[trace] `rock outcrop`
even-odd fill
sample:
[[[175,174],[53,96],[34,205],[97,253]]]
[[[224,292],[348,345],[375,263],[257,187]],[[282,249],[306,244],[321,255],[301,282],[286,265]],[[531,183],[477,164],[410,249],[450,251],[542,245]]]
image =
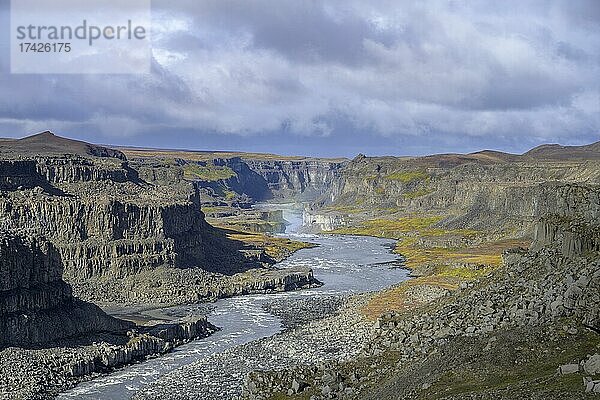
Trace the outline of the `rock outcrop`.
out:
[[[316,230],[317,232],[324,231],[332,231],[340,227],[342,227],[346,224],[346,220],[343,214],[338,212],[332,212],[322,213],[306,210],[303,213],[303,228],[306,230]]]
[[[134,325],[111,317],[94,305],[74,298],[70,286],[62,280],[63,268],[59,252],[50,242],[40,237],[28,237],[4,231],[0,233],[0,347],[15,346],[27,347],[43,345],[66,338],[101,332],[123,332]]]
[[[164,354],[178,346],[192,340],[206,337],[218,330],[203,317],[170,322],[147,327],[137,327],[128,331],[126,335],[113,332],[105,332],[85,338],[76,338],[59,342],[56,346],[32,350],[13,347],[0,351],[0,398],[31,399],[52,399],[60,392],[70,388],[79,383],[99,374],[109,373],[120,367]]]
[[[596,187],[577,185],[563,185],[561,186],[553,186],[551,191],[552,195],[539,205],[540,218],[535,226],[533,248],[535,249],[550,245],[560,248],[561,252],[567,256],[579,256],[600,251],[600,222],[598,218],[600,214],[600,190]]]
[[[83,299],[100,301],[108,297],[113,301],[134,302],[129,283],[146,281],[144,299],[164,299],[169,303],[211,298],[217,293],[236,293],[241,290],[224,290],[215,283],[236,273],[264,267],[270,263],[259,256],[239,251],[241,246],[210,226],[201,210],[199,185],[184,179],[182,168],[146,162],[129,163],[122,152],[58,137],[45,133],[31,138],[0,142],[0,153],[4,158],[0,163],[0,222],[5,226],[22,229],[47,237],[57,249],[64,265],[64,279],[73,286],[75,294]],[[155,283],[171,281],[176,277],[180,280],[164,286]],[[244,282],[252,289],[252,279],[246,275]],[[308,269],[303,276],[311,276]]]

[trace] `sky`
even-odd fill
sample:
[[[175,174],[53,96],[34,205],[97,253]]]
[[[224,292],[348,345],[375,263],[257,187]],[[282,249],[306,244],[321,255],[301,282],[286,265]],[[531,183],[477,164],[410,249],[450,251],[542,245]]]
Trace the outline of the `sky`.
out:
[[[276,0],[156,0],[152,2],[152,73],[124,75],[18,75],[9,73],[9,0],[0,0],[0,137],[21,137],[48,129],[59,135],[98,143],[145,147],[251,151],[315,156],[394,155],[416,155],[489,149],[520,153],[545,142],[577,145],[600,141],[600,0],[520,1]]]

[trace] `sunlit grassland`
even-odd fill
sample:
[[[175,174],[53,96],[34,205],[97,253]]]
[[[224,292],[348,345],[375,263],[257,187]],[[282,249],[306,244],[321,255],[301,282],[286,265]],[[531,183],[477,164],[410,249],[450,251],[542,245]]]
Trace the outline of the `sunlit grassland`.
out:
[[[195,164],[187,164],[183,166],[184,172],[184,178],[190,180],[216,181],[221,180],[225,180],[230,178],[236,176],[235,172],[231,168],[224,166],[216,166],[211,164],[207,164],[206,166]]]
[[[509,248],[529,245],[525,242],[516,240],[493,241],[471,246],[450,247],[441,245],[449,237],[451,243],[461,243],[463,238],[466,244],[472,242],[484,233],[475,230],[463,229],[443,229],[435,225],[443,220],[443,216],[427,215],[413,215],[399,217],[381,218],[363,221],[354,226],[339,228],[331,233],[363,235],[397,239],[394,252],[403,256],[405,260],[405,267],[426,276],[414,278],[394,288],[380,292],[371,299],[363,311],[369,318],[376,318],[384,312],[393,310],[400,312],[420,306],[410,296],[406,296],[408,289],[415,286],[433,286],[453,291],[463,282],[478,279],[488,274],[501,265],[503,251]]]
[[[424,171],[418,170],[413,171],[401,171],[390,174],[384,177],[385,179],[394,181],[398,181],[405,184],[410,183],[416,181],[421,181],[429,179],[429,175]]]
[[[249,245],[264,249],[266,254],[276,260],[280,260],[301,249],[313,247],[316,246],[313,244],[299,241],[295,241],[287,238],[274,237],[266,234],[243,232],[234,232],[228,233],[227,237],[233,240],[237,240]]]

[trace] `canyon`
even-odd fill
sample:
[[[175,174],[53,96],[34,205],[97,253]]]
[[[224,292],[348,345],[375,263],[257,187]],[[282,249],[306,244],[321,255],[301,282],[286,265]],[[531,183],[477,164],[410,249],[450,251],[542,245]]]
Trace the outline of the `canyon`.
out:
[[[62,138],[48,132],[22,139],[0,141],[0,282],[1,286],[0,365],[13,368],[20,377],[34,362],[44,366],[27,385],[4,374],[0,383],[3,393],[24,385],[17,398],[49,397],[91,376],[168,351],[191,340],[206,337],[218,331],[204,316],[138,324],[110,316],[95,304],[114,307],[205,303],[234,296],[276,293],[321,286],[309,265],[279,268],[277,263],[310,244],[272,235],[286,230],[284,215],[277,207],[259,207],[262,202],[303,204],[302,232],[373,236],[393,240],[393,250],[414,278],[386,289],[340,302],[265,341],[308,340],[328,321],[340,330],[353,345],[352,357],[316,363],[303,358],[301,365],[249,371],[237,394],[249,399],[278,398],[396,398],[466,398],[468,390],[445,397],[441,382],[454,389],[460,380],[470,380],[455,358],[435,356],[472,342],[472,357],[494,356],[503,361],[502,345],[511,346],[517,336],[526,341],[545,331],[549,336],[538,344],[548,351],[571,341],[580,352],[548,356],[544,363],[581,362],[595,351],[600,324],[599,272],[600,234],[600,142],[586,146],[544,145],[520,155],[488,151],[418,157],[368,157],[360,155],[351,160],[277,156],[264,154],[123,148],[113,149]],[[582,387],[543,375],[559,386],[544,398],[585,395]],[[529,392],[518,379],[504,385],[506,398],[544,393],[534,382]],[[589,393],[595,390],[597,374],[578,369]],[[478,396],[500,396],[494,387],[471,387]],[[195,393],[183,391],[172,398],[191,398]],[[428,372],[423,379],[415,379],[415,368]],[[352,324],[362,333],[355,339]],[[486,378],[500,372],[485,370]],[[448,373],[458,367],[458,378]]]
[[[399,240],[394,250],[405,257],[405,264],[416,278],[373,295],[356,313],[365,314],[374,322],[371,339],[363,340],[362,354],[343,361],[308,362],[292,367],[257,370],[247,375],[242,394],[245,399],[283,398],[391,398],[586,398],[600,388],[597,374],[581,367],[597,354],[598,310],[599,201],[600,167],[598,160],[600,143],[576,147],[545,145],[520,155],[486,151],[467,155],[449,154],[424,157],[359,157],[345,162],[331,182],[305,204],[303,220],[309,231],[387,237]],[[288,334],[298,340],[311,340],[315,327],[312,323],[295,328]],[[346,323],[333,315],[318,323],[346,329]],[[525,345],[537,350],[504,353],[503,349]],[[576,365],[574,377],[561,374],[567,366]],[[482,368],[483,378],[469,375],[469,368]],[[216,195],[221,207],[239,208]],[[493,385],[505,375],[499,390]],[[547,388],[537,381],[552,382]],[[176,398],[189,398],[185,392]],[[560,353],[550,350],[568,348]]]

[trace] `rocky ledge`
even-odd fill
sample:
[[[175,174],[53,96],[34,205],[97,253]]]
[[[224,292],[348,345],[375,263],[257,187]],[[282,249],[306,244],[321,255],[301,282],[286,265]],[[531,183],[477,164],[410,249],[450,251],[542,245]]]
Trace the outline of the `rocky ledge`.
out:
[[[212,302],[218,299],[251,294],[267,294],[316,287],[323,285],[314,276],[312,270],[308,268],[288,269],[269,269],[265,268],[253,269],[230,276],[216,273],[209,273],[201,269],[179,269],[160,267],[154,270],[144,273],[125,277],[119,281],[109,280],[96,280],[80,285],[77,293],[84,293],[86,298],[102,303],[171,305],[176,304]],[[94,290],[100,288],[99,292]]]
[[[150,326],[137,326],[130,322],[111,317],[95,305],[73,297],[70,285],[62,280],[63,266],[59,251],[45,238],[12,231],[2,231],[0,235],[0,350],[0,393],[1,398],[29,399],[50,398],[59,391],[67,388],[98,373],[104,373],[118,367],[164,353],[187,341],[208,336],[217,330],[204,318],[189,319]]]
[[[204,318],[190,319],[147,327],[137,327],[122,335],[103,333],[55,343],[54,347],[38,349],[8,348],[0,352],[0,368],[3,372],[0,376],[0,398],[13,399],[49,399],[83,381],[89,380],[101,374],[109,373],[117,368],[149,358],[155,357],[170,351],[174,348],[189,341],[206,337],[218,330]]]
[[[10,346],[35,346],[42,345],[66,338],[98,332],[125,332],[133,324],[108,316],[93,304],[84,302],[72,296],[71,287],[62,280],[63,265],[57,249],[43,237],[27,235],[11,231],[2,231],[0,235],[0,348]]]

